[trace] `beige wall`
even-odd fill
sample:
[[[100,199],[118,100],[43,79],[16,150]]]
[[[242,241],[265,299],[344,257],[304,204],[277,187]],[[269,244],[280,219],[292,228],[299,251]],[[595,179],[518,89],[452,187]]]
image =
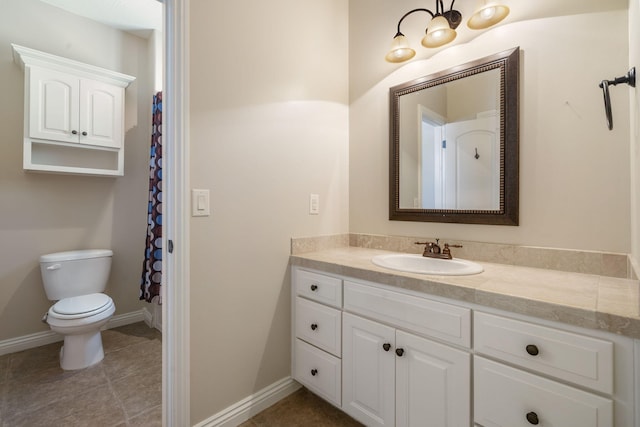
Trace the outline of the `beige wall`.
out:
[[[631,258],[635,268],[636,273],[640,275],[640,94],[640,76],[637,76],[636,88],[629,88],[630,96],[630,101],[631,121],[630,132],[631,186]],[[630,43],[629,56],[629,68],[635,66],[637,75],[640,71],[640,0],[629,0],[629,39]]]
[[[39,254],[83,248],[111,248],[114,252],[112,272],[107,291],[114,299],[117,309],[116,314],[126,313],[140,309],[138,289],[145,237],[148,176],[148,150],[150,138],[150,108],[152,89],[146,40],[79,18],[35,0],[8,0],[0,2],[0,91],[2,98],[0,105],[0,148],[0,246],[0,341],[49,329],[39,320],[51,304],[46,298],[42,286],[38,262]],[[22,168],[23,108],[23,71],[13,62],[10,42],[46,52],[136,76],[137,80],[126,91],[125,177],[107,178],[27,173]]]
[[[191,218],[190,312],[191,316],[191,423],[196,423],[290,374],[290,290],[288,264],[291,237],[348,232],[348,91],[347,0],[269,0],[215,1],[192,0],[190,8],[190,127],[191,187],[211,189],[211,216]],[[320,215],[308,215],[309,193],[320,194]]]
[[[485,32],[472,41],[445,49],[426,60],[416,60],[399,67],[381,62],[393,34],[383,43],[377,34],[369,37],[372,28],[394,30],[405,7],[400,3],[381,0],[350,0],[350,177],[350,232],[362,233],[423,236],[552,247],[609,251],[627,253],[630,249],[629,94],[625,87],[611,88],[615,127],[612,132],[606,129],[599,81],[624,74],[628,68],[628,15],[626,10],[548,18],[507,24]],[[520,227],[388,221],[388,87],[516,46],[521,46],[520,102]],[[593,29],[608,27],[606,32]],[[413,36],[417,45],[420,34]]]

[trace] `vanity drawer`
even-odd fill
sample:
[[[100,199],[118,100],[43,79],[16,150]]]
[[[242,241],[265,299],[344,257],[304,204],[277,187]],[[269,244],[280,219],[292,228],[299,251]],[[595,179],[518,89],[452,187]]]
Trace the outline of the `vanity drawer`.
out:
[[[613,404],[611,400],[509,367],[475,356],[474,361],[474,391],[475,401],[474,414],[475,422],[486,427],[531,427],[531,425],[572,427],[613,427]]]
[[[464,308],[427,299],[386,290],[371,286],[345,281],[344,286],[344,306],[345,310],[387,323],[389,325],[465,347],[469,349],[471,340],[471,309]]]
[[[342,308],[342,280],[337,278],[307,271],[305,270],[295,269],[296,294],[338,308]]]
[[[296,337],[314,345],[339,357],[341,356],[341,311],[305,299],[300,297],[296,297],[296,316],[295,325]]]
[[[486,355],[576,384],[609,394],[613,394],[613,343],[606,341],[551,328],[475,311],[474,318],[474,345],[476,352]]]
[[[295,339],[295,349],[296,359],[294,376],[296,380],[311,390],[327,400],[332,402],[339,407],[341,406],[341,360],[329,354],[298,339]]]

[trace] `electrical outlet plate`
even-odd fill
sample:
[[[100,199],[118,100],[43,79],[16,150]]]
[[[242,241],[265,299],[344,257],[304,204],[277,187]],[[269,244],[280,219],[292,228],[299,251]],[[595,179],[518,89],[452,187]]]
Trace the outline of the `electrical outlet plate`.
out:
[[[317,194],[310,194],[309,199],[309,214],[312,215],[318,215],[319,213],[319,195]]]

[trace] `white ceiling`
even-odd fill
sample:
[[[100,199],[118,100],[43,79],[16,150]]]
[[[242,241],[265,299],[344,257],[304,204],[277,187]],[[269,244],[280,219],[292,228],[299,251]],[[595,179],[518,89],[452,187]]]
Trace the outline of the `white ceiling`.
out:
[[[139,35],[147,36],[150,29],[162,31],[162,0],[41,0],[41,1],[68,11],[122,30],[133,32]],[[511,8],[511,14],[505,22],[510,22],[552,16],[572,14],[590,13],[607,10],[628,8],[628,0],[504,0]],[[479,0],[467,0],[456,5],[456,9],[461,10],[465,16],[472,12]],[[449,7],[451,0],[445,0],[445,9]],[[424,0],[424,3],[431,5],[434,0]]]
[[[143,36],[151,30],[155,30],[162,31],[163,20],[162,13],[163,4],[158,0],[41,0],[41,1],[75,14],[94,20],[118,29],[135,33]]]

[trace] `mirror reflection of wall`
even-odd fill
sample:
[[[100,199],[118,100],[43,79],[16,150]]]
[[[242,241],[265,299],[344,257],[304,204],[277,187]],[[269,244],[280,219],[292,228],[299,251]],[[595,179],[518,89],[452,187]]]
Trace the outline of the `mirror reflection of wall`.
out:
[[[498,210],[500,206],[500,69],[492,69],[465,78],[451,81],[401,96],[399,101],[400,119],[400,181],[399,208],[407,209]]]

